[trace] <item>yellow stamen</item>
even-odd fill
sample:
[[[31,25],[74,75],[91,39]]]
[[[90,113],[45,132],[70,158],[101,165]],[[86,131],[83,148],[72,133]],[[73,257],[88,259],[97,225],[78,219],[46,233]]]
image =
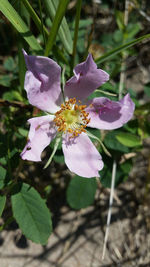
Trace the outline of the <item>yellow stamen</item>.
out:
[[[61,104],[61,109],[57,112],[56,112],[54,120],[55,124],[58,128],[58,131],[66,133],[67,132],[71,134],[70,138],[72,138],[76,137],[83,132],[86,132],[85,128],[86,128],[88,123],[90,122],[90,118],[88,118],[89,115],[90,114],[85,111],[86,105],[81,105],[81,101],[79,99],[78,104],[75,98],[71,98],[63,104]]]

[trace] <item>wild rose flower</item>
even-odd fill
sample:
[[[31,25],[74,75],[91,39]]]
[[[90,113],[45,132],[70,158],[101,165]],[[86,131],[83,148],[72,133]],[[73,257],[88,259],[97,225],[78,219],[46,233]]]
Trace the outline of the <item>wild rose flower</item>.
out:
[[[61,134],[62,138],[62,148],[66,164],[70,170],[80,176],[87,177],[92,177],[99,176],[99,172],[103,167],[103,162],[101,156],[86,133],[86,126],[99,129],[110,130],[118,128],[130,120],[134,111],[134,105],[128,93],[122,100],[116,102],[104,97],[99,97],[87,102],[86,101],[87,97],[96,89],[108,80],[109,76],[105,71],[98,69],[90,54],[86,60],[86,61],[77,65],[74,70],[74,76],[65,83],[64,92],[65,101],[63,101],[63,97],[60,85],[60,79],[61,69],[59,65],[50,58],[38,56],[29,56],[24,52],[25,61],[28,70],[25,77],[25,88],[29,102],[34,106],[46,112],[48,115],[32,118],[28,120],[30,127],[27,144],[21,154],[22,160],[41,161],[41,153],[50,143],[55,137]]]

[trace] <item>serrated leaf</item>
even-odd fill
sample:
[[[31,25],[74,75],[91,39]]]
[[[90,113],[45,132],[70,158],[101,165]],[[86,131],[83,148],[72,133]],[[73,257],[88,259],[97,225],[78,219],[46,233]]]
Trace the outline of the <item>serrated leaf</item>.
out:
[[[40,45],[37,41],[35,37],[34,37],[25,23],[14,8],[13,7],[7,0],[0,0],[0,10],[4,15],[11,23],[14,27],[21,35],[27,42],[32,49],[36,51],[38,51],[42,50],[41,46]]]
[[[142,144],[141,140],[138,136],[128,133],[122,133],[124,132],[117,134],[116,137],[119,142],[124,145],[128,147],[134,147],[138,146]]]
[[[2,214],[5,206],[6,200],[6,196],[5,195],[1,196],[3,195],[0,195],[0,218]]]
[[[20,228],[25,236],[29,239],[36,243],[45,244],[47,243],[48,238],[51,233],[52,229],[51,216],[49,211],[46,205],[44,200],[42,199],[40,195],[34,188],[29,185],[24,183],[21,183],[13,187],[13,194],[11,197],[13,215],[19,225]]]
[[[85,208],[92,204],[94,200],[97,184],[95,178],[91,178],[89,179],[77,176],[75,176],[70,182],[70,183],[67,189],[67,201],[70,206],[75,209],[78,209]]]

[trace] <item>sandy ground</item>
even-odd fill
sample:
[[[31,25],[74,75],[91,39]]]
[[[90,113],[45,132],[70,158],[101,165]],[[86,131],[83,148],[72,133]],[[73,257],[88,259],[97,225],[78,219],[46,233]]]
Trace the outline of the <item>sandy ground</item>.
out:
[[[102,262],[102,254],[107,212],[109,196],[109,190],[105,189],[97,192],[97,196],[94,205],[86,209],[79,211],[74,211],[63,205],[60,211],[59,218],[53,218],[54,224],[54,231],[50,237],[46,246],[35,244],[25,239],[18,228],[13,225],[8,229],[1,233],[0,246],[0,267],[60,267],[109,267],[118,266],[129,267],[135,266],[146,267],[150,266],[150,228],[149,210],[148,205],[142,202],[143,191],[139,189],[144,181],[144,169],[146,172],[147,163],[142,161],[141,156],[136,160],[139,161],[141,172],[137,169],[134,169],[129,179],[126,183],[119,186],[115,193],[114,205],[112,213],[111,225],[109,231],[109,238],[105,258]],[[138,174],[138,182],[135,183],[135,178]]]

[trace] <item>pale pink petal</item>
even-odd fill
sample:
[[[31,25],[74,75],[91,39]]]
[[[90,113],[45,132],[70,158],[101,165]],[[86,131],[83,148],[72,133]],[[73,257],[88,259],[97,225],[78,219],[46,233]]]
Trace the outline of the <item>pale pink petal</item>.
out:
[[[81,100],[86,98],[96,89],[104,83],[109,79],[109,75],[104,71],[100,69],[97,69],[97,66],[93,60],[91,54],[89,54],[85,62],[79,64],[75,67],[74,72],[75,76],[68,80],[65,86],[64,91],[66,97],[71,98],[76,97],[77,100]]]
[[[91,101],[92,106],[87,107],[86,110],[89,114],[89,118],[91,119],[88,125],[90,127],[101,129],[108,130],[116,129],[121,127],[131,119],[133,115],[135,106],[132,100],[131,99],[129,94],[127,94],[122,100],[118,101],[112,101],[105,97],[95,98]]]
[[[99,176],[98,170],[99,172],[103,167],[103,162],[101,156],[89,138],[84,132],[77,137],[68,139],[67,135],[64,137],[62,146],[65,159],[65,162],[68,168],[74,173],[80,176],[88,178]]]
[[[44,111],[55,113],[59,108],[57,107],[60,105],[61,101],[61,96],[60,79],[61,69],[59,65],[54,61],[51,59],[47,57],[37,56],[28,56],[24,50],[24,54],[26,65],[28,69],[28,70],[25,76],[25,90],[26,90],[29,102],[34,106],[35,106]]]
[[[47,116],[43,116],[30,119],[28,121],[30,124],[30,129],[28,137],[29,139],[21,154],[22,159],[25,160],[37,161],[41,161],[41,154],[45,147],[49,145],[51,141],[56,135],[56,131],[55,127],[53,123],[54,116],[46,115]]]

